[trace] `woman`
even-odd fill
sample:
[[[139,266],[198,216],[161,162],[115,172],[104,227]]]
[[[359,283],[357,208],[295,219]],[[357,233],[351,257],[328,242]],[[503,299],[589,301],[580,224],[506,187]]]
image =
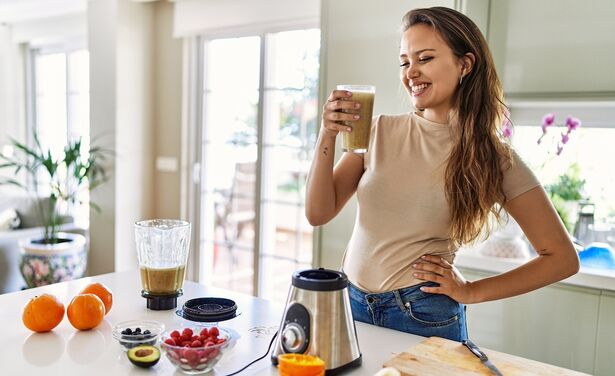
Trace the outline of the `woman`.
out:
[[[501,125],[506,116],[502,90],[487,43],[476,25],[467,16],[448,8],[414,9],[404,16],[400,52],[400,79],[418,111],[396,116],[378,116],[373,120],[370,145],[366,154],[345,153],[333,169],[335,138],[339,132],[350,132],[358,104],[352,101],[352,93],[336,90],[331,93],[324,107],[316,152],[308,178],[306,216],[313,226],[325,224],[337,214],[352,195],[357,191],[358,209],[355,227],[344,256],[343,270],[348,275],[353,316],[357,320],[425,336],[438,336],[459,341],[466,339],[465,304],[501,299],[529,292],[575,274],[579,267],[578,257],[566,231],[537,179],[501,136]],[[473,282],[466,281],[453,264],[455,253],[460,245],[471,243],[489,230],[490,216],[500,220],[501,209],[505,209],[519,224],[539,255],[520,267],[503,274]]]

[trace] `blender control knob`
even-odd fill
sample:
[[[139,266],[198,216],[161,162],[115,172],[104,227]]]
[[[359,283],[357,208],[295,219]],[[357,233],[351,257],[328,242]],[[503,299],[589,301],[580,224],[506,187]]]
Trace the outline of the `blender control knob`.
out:
[[[282,344],[285,351],[289,353],[295,353],[299,352],[304,346],[306,340],[304,331],[302,327],[296,323],[289,323],[284,329],[282,335]]]

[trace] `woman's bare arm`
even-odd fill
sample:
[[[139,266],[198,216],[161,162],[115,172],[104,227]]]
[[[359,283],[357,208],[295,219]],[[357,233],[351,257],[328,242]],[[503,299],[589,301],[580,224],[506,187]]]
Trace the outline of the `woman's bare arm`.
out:
[[[438,283],[439,287],[422,287],[421,290],[431,293],[445,294],[461,303],[476,303],[506,298],[529,292],[559,281],[577,273],[579,269],[579,260],[570,238],[542,187],[537,187],[509,201],[504,208],[519,224],[537,252],[538,256],[513,270],[491,277],[472,282],[466,281],[456,268],[441,257],[430,255],[423,256],[420,262],[413,265],[415,278]]]
[[[349,92],[336,90],[332,92],[323,109],[323,118],[321,128],[316,146],[314,158],[308,175],[306,191],[306,216],[309,222],[314,226],[325,224],[333,218],[343,207],[356,190],[360,178],[363,172],[363,156],[351,153],[345,153],[334,168],[335,138],[340,131],[348,131],[349,127],[341,124],[340,121],[352,121],[357,119],[352,111],[358,109],[358,103],[351,101]]]
[[[542,187],[536,187],[505,204],[505,209],[518,223],[536,251],[538,256],[526,263],[508,272],[496,276],[483,279],[472,283],[473,302],[480,302],[494,300],[519,295],[559,281],[577,273],[579,269],[579,261],[577,253],[564,226]]]

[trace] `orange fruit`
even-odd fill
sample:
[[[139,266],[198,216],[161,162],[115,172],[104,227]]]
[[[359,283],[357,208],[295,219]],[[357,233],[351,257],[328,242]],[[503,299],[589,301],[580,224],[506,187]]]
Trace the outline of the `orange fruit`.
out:
[[[96,295],[88,293],[86,294],[79,294],[74,297],[68,306],[67,313],[68,318],[73,327],[79,330],[88,330],[95,327],[101,323],[105,315],[105,307],[101,299]]]
[[[64,316],[65,310],[63,303],[58,300],[54,295],[48,294],[42,294],[29,300],[23,310],[22,319],[24,325],[29,329],[35,332],[48,332],[55,328],[62,320]]]
[[[282,354],[278,356],[278,370],[280,376],[325,376],[325,364],[323,360],[315,356],[300,354],[292,354]]]
[[[101,283],[91,283],[84,288],[79,294],[85,294],[89,293],[94,294],[99,297],[102,301],[105,307],[105,315],[109,313],[113,303],[113,295],[108,287]]]

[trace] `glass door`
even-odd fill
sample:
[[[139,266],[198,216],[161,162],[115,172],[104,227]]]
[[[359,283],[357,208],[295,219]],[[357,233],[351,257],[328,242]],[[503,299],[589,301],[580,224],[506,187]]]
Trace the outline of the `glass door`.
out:
[[[317,91],[320,33],[318,29],[304,29],[237,38],[217,39],[203,42],[203,106],[201,179],[200,246],[203,274],[200,280],[220,287],[277,300],[285,299],[293,270],[312,267],[312,229],[304,215],[305,180],[311,159],[317,131]]]

